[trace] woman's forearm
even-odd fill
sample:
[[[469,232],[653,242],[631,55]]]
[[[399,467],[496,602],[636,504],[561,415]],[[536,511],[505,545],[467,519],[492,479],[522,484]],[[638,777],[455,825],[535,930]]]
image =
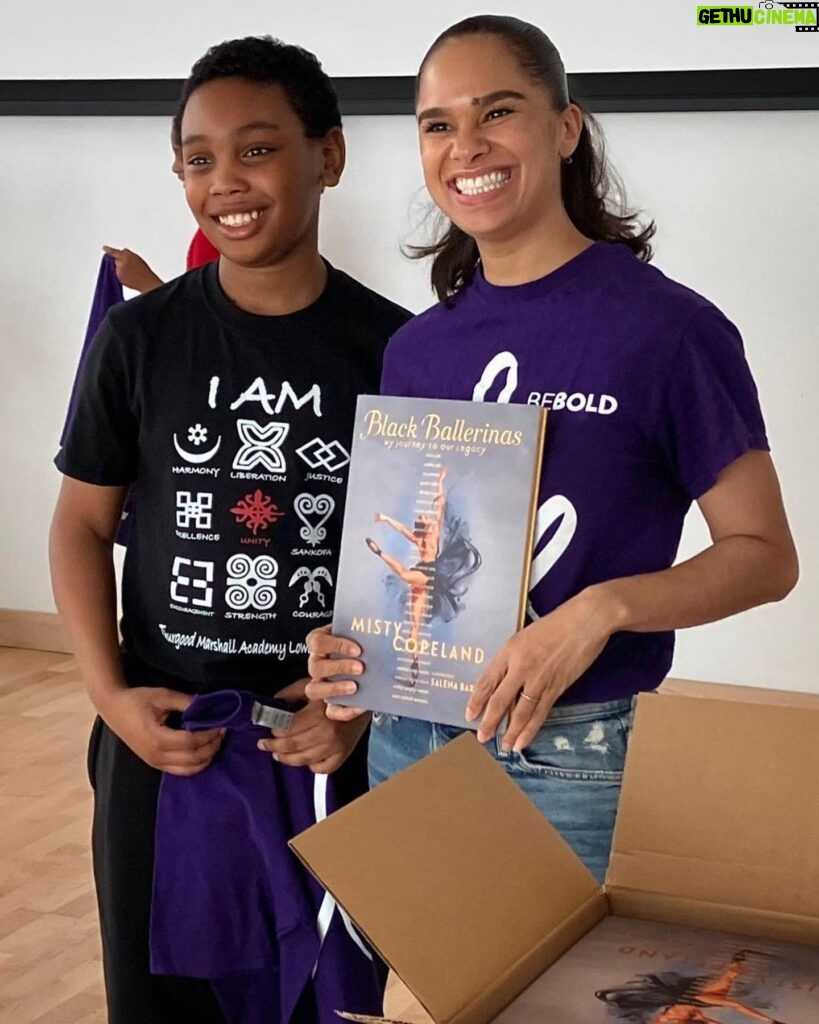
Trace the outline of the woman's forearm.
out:
[[[793,589],[798,577],[798,565],[795,550],[753,536],[730,536],[721,539],[699,554],[667,570],[616,579],[589,587],[582,595],[604,618],[612,633],[623,630],[642,632],[673,630],[712,622],[768,602],[781,600]]]

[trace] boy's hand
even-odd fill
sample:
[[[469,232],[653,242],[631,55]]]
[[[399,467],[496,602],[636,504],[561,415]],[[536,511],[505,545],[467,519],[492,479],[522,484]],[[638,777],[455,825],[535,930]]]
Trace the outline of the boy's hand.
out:
[[[120,249],[109,246],[103,246],[103,251],[114,258],[116,276],[122,285],[142,293],[148,292],[160,286],[164,283],[152,270],[142,257],[126,248]]]
[[[272,730],[272,739],[259,740],[259,749],[272,754],[278,762],[293,767],[306,766],[316,773],[330,773],[337,770],[344,763],[363,735],[369,722],[369,715],[363,715],[350,722],[331,721],[326,715],[323,700],[307,702],[305,707],[296,713],[289,730]],[[277,697],[291,700],[303,698],[308,680],[304,679],[278,693]]]
[[[197,774],[209,765],[218,751],[224,735],[224,729],[215,729],[192,732],[170,728],[164,724],[171,711],[184,711],[193,699],[190,695],[159,687],[123,688],[107,696],[100,710],[101,717],[123,742],[150,766],[173,775],[188,776]]]

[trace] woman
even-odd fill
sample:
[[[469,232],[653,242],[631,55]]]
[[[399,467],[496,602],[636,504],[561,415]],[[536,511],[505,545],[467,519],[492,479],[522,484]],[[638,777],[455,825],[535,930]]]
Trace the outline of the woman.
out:
[[[617,209],[595,124],[569,99],[564,66],[554,46],[538,28],[513,18],[481,15],[445,30],[424,58],[417,81],[417,117],[426,185],[449,225],[425,252],[433,257],[432,281],[440,302],[402,328],[389,343],[382,376],[382,392],[412,396],[536,403],[550,408],[530,590],[530,623],[506,643],[477,683],[465,716],[478,724],[478,735],[600,879],[607,865],[634,694],[657,687],[671,666],[674,629],[710,622],[788,594],[799,572],[756,393],[737,330],[711,303],[648,265],[653,225],[642,229],[631,214]],[[373,725],[370,747],[371,780],[376,783],[458,733],[416,721],[381,717]],[[326,682],[335,673],[352,676],[361,671],[358,646],[316,631],[309,637],[312,698],[354,692],[355,682]],[[695,500],[712,535],[709,548],[672,569],[685,516]],[[509,711],[509,725],[502,737],[496,732]],[[355,714],[330,708],[331,717]]]

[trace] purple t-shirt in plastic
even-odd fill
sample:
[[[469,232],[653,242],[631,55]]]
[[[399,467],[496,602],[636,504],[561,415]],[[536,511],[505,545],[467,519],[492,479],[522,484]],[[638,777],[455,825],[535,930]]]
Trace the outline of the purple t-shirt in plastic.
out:
[[[538,404],[549,410],[530,591],[530,615],[543,616],[589,585],[606,580],[665,569],[674,562],[688,506],[712,487],[721,471],[749,449],[768,449],[764,423],[738,331],[711,302],[637,259],[627,247],[599,241],[546,277],[523,285],[503,287],[488,284],[479,269],[472,283],[460,292],[450,309],[440,303],[413,319],[392,337],[386,352],[382,376],[382,394]],[[612,637],[599,657],[561,699],[562,704],[621,699],[657,686],[671,666],[675,634],[619,632]]]
[[[279,764],[255,746],[260,738],[270,738],[270,729],[252,724],[253,694],[226,690],[196,697],[182,715],[182,727],[192,731],[220,727],[227,730],[219,753],[207,769],[190,777],[163,774],[157,808],[154,877],[151,917],[151,972],[209,979],[228,1024],[287,1024],[292,1020],[334,1024],[340,1009],[366,1014],[380,1013],[384,978],[382,967],[357,933],[348,916],[308,873],[288,846],[287,841],[360,793],[346,766],[330,776]],[[288,707],[284,702],[261,696],[267,706]],[[310,987],[311,1010],[299,1002]]]

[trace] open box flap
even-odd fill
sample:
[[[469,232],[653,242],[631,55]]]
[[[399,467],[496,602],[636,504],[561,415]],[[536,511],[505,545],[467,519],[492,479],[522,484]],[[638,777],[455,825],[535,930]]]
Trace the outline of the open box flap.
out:
[[[605,899],[597,882],[560,836],[471,734],[465,734],[290,841],[295,852],[344,908],[435,1021],[441,1024],[488,1021],[605,913]]]
[[[745,702],[732,686],[723,700],[722,688],[714,683],[708,696],[699,683],[696,696],[663,690],[639,697],[630,743],[607,883],[608,893],[656,894],[691,903],[740,908],[760,914],[819,920],[819,701],[801,699],[809,696],[756,691]]]
[[[657,691],[663,696],[684,696],[710,698],[725,701],[735,701],[785,707],[800,707],[809,710],[819,710],[819,693],[807,693],[784,690],[777,690],[732,684],[690,680],[672,677],[667,677]]]

